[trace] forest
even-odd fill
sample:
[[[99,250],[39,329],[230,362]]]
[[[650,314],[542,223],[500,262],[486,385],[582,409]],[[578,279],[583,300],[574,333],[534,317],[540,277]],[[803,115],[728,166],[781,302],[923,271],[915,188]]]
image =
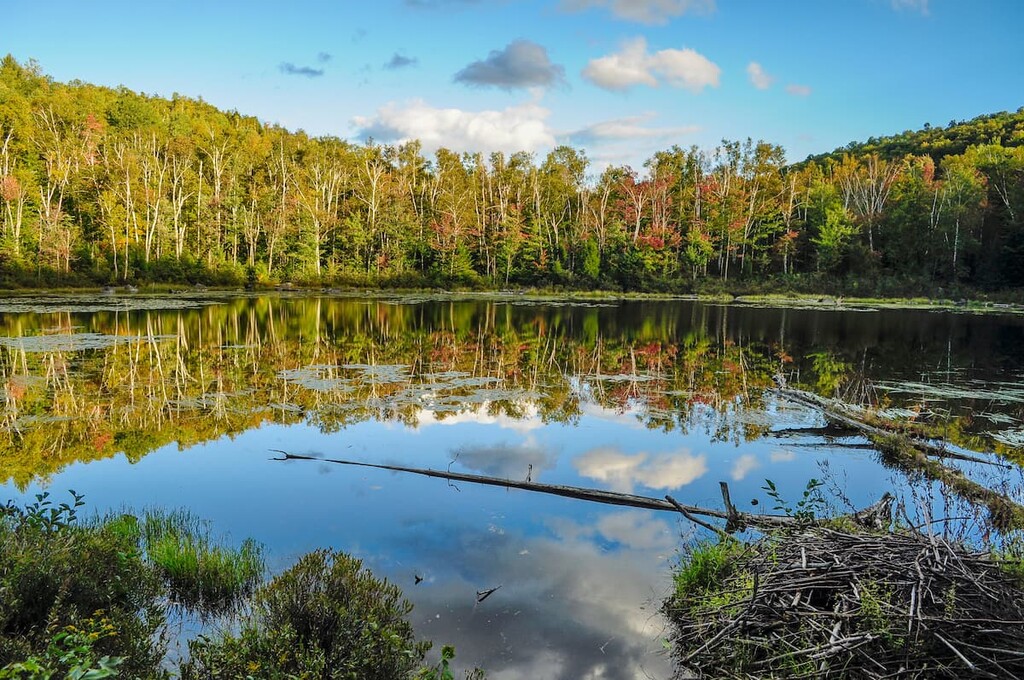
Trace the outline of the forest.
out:
[[[541,159],[529,153],[458,153],[443,148],[427,158],[419,141],[393,145],[310,136],[182,96],[163,98],[79,82],[57,83],[34,62],[20,63],[8,54],[0,65],[0,287],[119,285],[159,282],[257,286],[283,283],[336,286],[505,288],[525,286],[662,292],[737,291],[761,287],[847,294],[940,294],[1012,289],[1024,285],[1024,109],[999,113],[860,143],[790,164],[782,147],[761,140],[727,141],[710,150],[677,146],[655,153],[640,169],[614,165],[597,172],[581,149],[560,145]]]

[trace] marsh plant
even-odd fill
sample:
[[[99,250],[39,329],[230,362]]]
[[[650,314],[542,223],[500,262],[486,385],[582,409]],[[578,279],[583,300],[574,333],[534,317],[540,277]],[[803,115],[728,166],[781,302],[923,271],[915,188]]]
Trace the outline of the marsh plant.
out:
[[[82,521],[78,513],[85,501],[72,491],[72,502],[54,504],[45,493],[23,508],[11,503],[0,507],[0,680],[98,679],[110,677],[151,678],[290,678],[303,677],[390,680],[397,678],[443,679],[453,677],[454,650],[446,647],[437,666],[422,666],[431,642],[417,640],[407,617],[413,608],[397,586],[374,576],[357,558],[327,549],[305,555],[292,568],[265,582],[262,548],[249,539],[235,548],[214,535],[209,524],[184,511],[111,514]],[[202,620],[233,612],[230,630],[201,635],[189,644],[190,656],[172,669],[166,657],[170,620],[182,612]],[[483,673],[474,670],[465,677],[482,679]]]

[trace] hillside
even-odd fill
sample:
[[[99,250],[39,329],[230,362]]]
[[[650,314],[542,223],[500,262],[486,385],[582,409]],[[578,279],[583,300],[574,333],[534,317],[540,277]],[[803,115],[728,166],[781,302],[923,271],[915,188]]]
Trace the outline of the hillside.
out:
[[[1002,112],[978,116],[968,121],[951,121],[944,127],[936,127],[926,124],[922,129],[914,131],[908,130],[896,135],[870,138],[863,142],[854,142],[828,153],[809,156],[806,161],[820,163],[830,160],[839,161],[845,153],[860,156],[876,154],[887,160],[899,159],[907,155],[929,155],[937,164],[946,156],[963,154],[969,147],[981,145],[999,145],[1005,147],[1024,146],[1024,106],[1014,112]]]

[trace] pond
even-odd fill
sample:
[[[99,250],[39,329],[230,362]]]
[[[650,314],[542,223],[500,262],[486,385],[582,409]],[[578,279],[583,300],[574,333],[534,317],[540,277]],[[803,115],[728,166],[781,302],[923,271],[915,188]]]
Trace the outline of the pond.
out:
[[[69,488],[85,494],[89,509],[187,508],[238,541],[250,536],[267,546],[271,569],[281,570],[313,548],[330,546],[359,556],[375,573],[398,584],[415,606],[411,619],[421,637],[456,646],[459,665],[480,665],[491,678],[668,678],[672,672],[659,605],[671,588],[670,568],[695,530],[679,516],[315,461],[274,461],[275,451],[599,488],[720,508],[719,481],[727,481],[740,510],[773,511],[764,480],[771,479],[786,502],[796,504],[810,479],[819,478],[836,507],[867,505],[889,490],[900,494],[912,514],[941,516],[957,502],[939,487],[886,468],[864,439],[827,426],[820,414],[780,399],[771,390],[779,380],[823,395],[880,402],[895,415],[941,422],[954,444],[1019,460],[1024,437],[1024,317],[919,310],[797,309],[714,304],[685,300],[580,302],[505,296],[320,296],[292,293],[271,296],[119,296],[7,297],[0,306],[0,502],[46,491],[63,500]],[[1022,469],[957,463],[969,476],[1022,501]]]

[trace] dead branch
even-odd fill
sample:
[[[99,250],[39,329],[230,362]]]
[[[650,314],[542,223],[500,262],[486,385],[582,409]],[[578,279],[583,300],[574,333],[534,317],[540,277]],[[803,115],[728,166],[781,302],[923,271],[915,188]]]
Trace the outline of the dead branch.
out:
[[[282,455],[274,461],[305,460],[399,472],[455,481],[516,489],[605,504],[663,511],[680,512],[689,519],[688,515],[716,518],[727,521],[726,531],[739,530],[747,526],[765,530],[799,527],[812,523],[789,516],[747,513],[736,510],[729,500],[727,486],[723,483],[723,496],[730,510],[724,511],[681,504],[677,501],[582,487],[547,484],[464,473],[326,458],[290,453],[280,450],[271,450]],[[866,513],[875,523],[881,508],[891,508],[891,497],[887,493],[879,502],[857,514]],[[859,521],[857,515],[849,515],[850,520]]]

